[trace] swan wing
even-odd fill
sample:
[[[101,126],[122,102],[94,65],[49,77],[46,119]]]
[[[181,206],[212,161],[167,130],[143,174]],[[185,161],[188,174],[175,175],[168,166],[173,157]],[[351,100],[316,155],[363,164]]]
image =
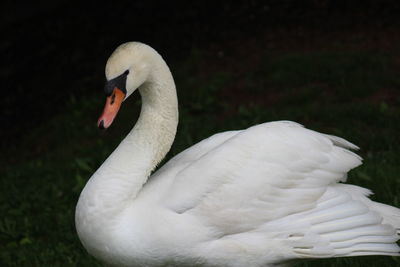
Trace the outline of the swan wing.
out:
[[[183,200],[184,202],[186,197],[182,195],[186,192],[178,192],[179,198],[170,198],[170,190],[179,190],[178,188],[172,189],[174,187],[178,186],[178,180],[176,180],[180,172],[196,163],[201,158],[211,151],[224,144],[224,143],[242,131],[225,131],[227,132],[218,133],[211,136],[188,148],[172,158],[153,174],[151,176],[143,188],[140,196],[143,197],[149,196],[150,197],[157,195],[157,200],[161,195],[161,201],[165,201],[169,203],[173,209],[174,204],[171,202]],[[186,200],[189,201],[190,197]]]
[[[323,195],[328,185],[346,180],[346,175],[349,170],[361,164],[361,158],[345,148],[356,148],[354,145],[340,138],[322,134],[309,130],[294,122],[281,121],[257,125],[242,131],[234,132],[225,135],[222,141],[206,150],[198,150],[194,148],[172,160],[171,165],[181,166],[176,171],[161,201],[168,208],[178,213],[189,213],[202,219],[206,224],[214,227],[225,234],[233,234],[256,229],[261,224],[303,211],[309,210],[315,207],[318,199]]]
[[[247,266],[238,262],[246,257],[250,251],[261,267],[264,262],[280,261],[294,258],[351,256],[360,255],[398,255],[399,248],[395,243],[397,239],[395,225],[382,224],[400,215],[400,209],[387,209],[386,217],[375,207],[376,203],[368,200],[369,190],[363,188],[337,183],[346,181],[348,171],[361,164],[361,158],[349,150],[357,147],[343,139],[309,130],[296,123],[282,121],[257,125],[242,131],[232,132],[213,137],[198,147],[191,148],[171,161],[160,174],[169,181],[159,199],[159,204],[168,210],[192,218],[209,230],[206,239],[211,241],[199,243],[201,254],[215,262],[222,258],[224,262],[233,259],[232,266]]]

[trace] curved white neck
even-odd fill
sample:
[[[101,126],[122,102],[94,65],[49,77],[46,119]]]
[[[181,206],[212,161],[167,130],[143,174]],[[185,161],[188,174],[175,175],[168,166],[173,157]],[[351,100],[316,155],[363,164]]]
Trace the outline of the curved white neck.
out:
[[[103,223],[107,219],[111,220],[127,207],[138,194],[147,180],[151,172],[163,158],[169,150],[173,142],[178,122],[178,109],[175,85],[169,68],[159,55],[154,62],[153,68],[147,80],[139,89],[142,99],[142,107],[140,116],[135,126],[115,150],[92,176],[82,192],[78,204],[76,214],[77,225],[83,221],[95,223],[99,217]]]

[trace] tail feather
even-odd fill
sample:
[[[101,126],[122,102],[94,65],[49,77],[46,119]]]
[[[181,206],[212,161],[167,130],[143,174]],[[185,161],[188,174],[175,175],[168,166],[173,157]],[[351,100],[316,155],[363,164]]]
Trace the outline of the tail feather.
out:
[[[322,235],[323,237],[328,239],[332,242],[340,242],[354,239],[367,236],[371,238],[372,237],[377,236],[378,238],[388,236],[394,237],[394,239],[398,239],[395,235],[395,230],[390,225],[386,225],[384,224],[382,225],[370,225],[362,227],[359,227],[355,229],[348,229],[343,231],[327,233]]]
[[[350,247],[347,248],[335,249],[335,252],[336,256],[353,256],[361,252],[368,253],[367,255],[381,255],[381,253],[389,254],[395,256],[400,256],[399,251],[400,251],[399,247],[392,244],[378,243],[362,243],[360,244],[355,244]]]
[[[397,233],[400,223],[399,217],[400,213],[399,209],[387,205],[374,202],[366,198],[370,191],[359,187],[340,184],[336,186],[332,186],[321,199],[316,208],[309,212],[303,213],[300,218],[293,219],[299,227],[304,228],[294,230],[295,234],[289,234],[287,244],[292,247],[293,252],[300,258],[309,257],[316,258],[370,255],[381,255],[400,256],[400,248],[396,243],[399,239]],[[297,235],[298,239],[290,238]]]
[[[383,217],[383,223],[386,224],[393,226],[396,230],[399,235],[400,233],[400,209],[384,204],[371,201],[372,202],[370,208],[375,211],[380,213],[379,214]]]
[[[365,244],[391,244],[396,242],[398,238],[397,237],[392,235],[393,236],[362,236],[348,240],[343,241],[339,242],[332,242],[332,246],[336,249],[338,249],[352,247],[354,248],[356,245]]]
[[[365,205],[371,210],[377,212],[383,219],[383,224],[387,224],[393,226],[396,230],[399,235],[400,233],[400,209],[398,208],[381,203],[374,202],[367,197],[373,193],[367,189],[352,185],[344,184],[338,184],[335,186],[339,188],[350,194],[353,199],[361,202]]]
[[[323,135],[325,136],[331,140],[334,145],[348,149],[357,150],[359,150],[359,147],[348,141],[344,139],[333,135],[325,134]]]

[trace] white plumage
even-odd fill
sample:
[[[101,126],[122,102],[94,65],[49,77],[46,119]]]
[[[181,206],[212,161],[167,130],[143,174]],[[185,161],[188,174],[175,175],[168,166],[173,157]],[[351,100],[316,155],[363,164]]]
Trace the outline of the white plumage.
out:
[[[89,253],[109,264],[119,266],[156,266],[164,263],[215,266],[276,266],[295,259],[369,255],[399,255],[398,236],[395,230],[400,228],[400,210],[393,207],[368,200],[369,190],[352,185],[343,184],[346,180],[347,172],[361,164],[361,158],[349,150],[357,147],[343,139],[309,130],[294,122],[283,121],[260,124],[244,130],[219,133],[204,140],[177,155],[156,172],[147,180],[151,172],[169,150],[174,138],[178,119],[175,86],[168,67],[159,55],[147,45],[132,42],[121,45],[107,61],[106,75],[109,80],[129,70],[126,82],[127,97],[138,87],[143,100],[140,118],[132,131],[89,180],[80,197],[76,212],[76,226],[80,239]]]

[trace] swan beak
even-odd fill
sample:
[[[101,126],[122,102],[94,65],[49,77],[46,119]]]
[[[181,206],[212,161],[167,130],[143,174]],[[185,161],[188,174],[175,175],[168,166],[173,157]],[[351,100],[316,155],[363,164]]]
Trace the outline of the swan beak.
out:
[[[102,114],[98,120],[97,126],[101,129],[107,129],[112,123],[117,114],[124,99],[126,94],[120,89],[116,87],[115,87],[110,95],[107,97],[105,106]]]

